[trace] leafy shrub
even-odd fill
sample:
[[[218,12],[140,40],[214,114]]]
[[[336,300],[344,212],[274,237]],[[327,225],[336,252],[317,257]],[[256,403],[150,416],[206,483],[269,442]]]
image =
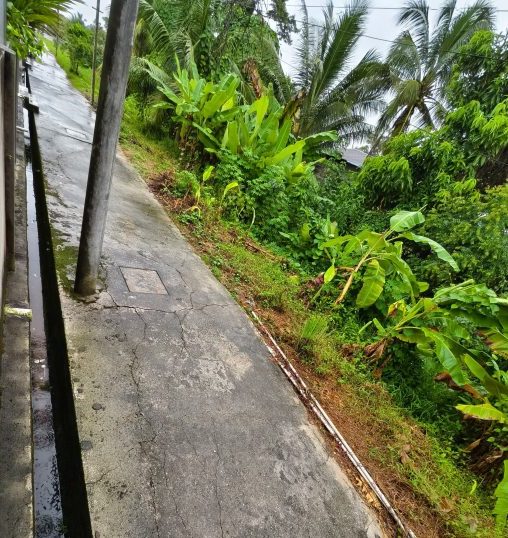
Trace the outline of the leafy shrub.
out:
[[[508,185],[488,190],[482,195],[475,191],[460,193],[450,191],[442,192],[437,206],[428,212],[426,221],[422,226],[422,233],[429,235],[445,246],[457,262],[461,270],[460,276],[467,279],[472,278],[479,282],[483,282],[498,293],[508,293]],[[421,251],[417,251],[409,259],[419,277],[429,282],[432,287],[447,285],[456,281],[456,275],[427,256]]]
[[[199,182],[195,173],[188,171],[182,170],[175,173],[174,190],[175,194],[182,197],[188,194],[193,194],[198,191],[199,186]]]
[[[359,181],[367,201],[371,207],[390,208],[412,204],[424,205],[433,202],[437,193],[457,181],[470,178],[472,171],[466,164],[461,148],[456,142],[450,141],[446,131],[444,129],[434,132],[419,130],[397,136],[388,142],[383,155],[369,158],[365,162],[359,174]]]
[[[464,46],[456,57],[451,81],[448,86],[447,97],[453,106],[462,106],[471,101],[479,101],[483,109],[490,110],[499,102],[499,96],[508,95],[508,33],[501,35],[495,35],[492,31],[483,30],[475,33],[469,42]]]
[[[298,181],[289,182],[284,167],[279,165],[260,167],[256,154],[249,150],[240,155],[236,155],[227,150],[222,150],[219,154],[214,183],[218,198],[232,182],[238,183],[238,190],[228,192],[228,196],[223,200],[223,216],[240,220],[249,226],[256,237],[276,245],[284,244],[283,236],[287,235],[286,231],[300,227],[307,217],[306,206],[315,195],[317,184],[314,176],[310,173],[300,176]]]
[[[508,164],[508,99],[500,100],[494,108],[484,113],[478,101],[472,101],[452,111],[448,115],[442,128],[436,131],[418,130],[400,135],[388,141],[383,154],[366,160],[359,174],[359,180],[367,201],[371,207],[390,208],[411,204],[426,205],[434,205],[441,190],[448,190],[457,182],[467,182],[478,177],[481,187],[506,183]]]
[[[327,161],[321,166],[322,170],[318,174],[318,180],[319,190],[309,203],[309,207],[318,215],[324,217],[328,214],[332,220],[337,223],[337,229],[340,234],[358,230],[363,225],[365,216],[365,204],[364,195],[359,186],[356,173],[348,172],[342,163]]]
[[[65,32],[65,46],[69,54],[71,65],[71,71],[79,75],[79,66],[87,67],[91,67],[93,52],[93,39],[91,30],[86,28],[80,21],[69,23]]]

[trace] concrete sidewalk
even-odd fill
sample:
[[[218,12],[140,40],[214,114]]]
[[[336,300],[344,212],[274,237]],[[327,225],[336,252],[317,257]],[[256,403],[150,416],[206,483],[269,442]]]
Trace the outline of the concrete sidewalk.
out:
[[[272,360],[250,320],[187,244],[143,182],[120,155],[117,160],[104,247],[104,288],[97,302],[88,305],[75,301],[62,291],[61,296],[75,396],[89,506],[95,535],[102,538],[197,537],[371,537],[382,536],[375,519],[326,450],[320,432],[310,423],[306,411]],[[75,271],[68,253],[75,254],[80,228],[91,145],[94,117],[85,99],[72,88],[52,57],[46,55],[31,73],[31,85],[40,107],[37,125],[48,188],[48,203],[52,224],[62,242],[56,249],[59,263],[70,263],[69,276]]]

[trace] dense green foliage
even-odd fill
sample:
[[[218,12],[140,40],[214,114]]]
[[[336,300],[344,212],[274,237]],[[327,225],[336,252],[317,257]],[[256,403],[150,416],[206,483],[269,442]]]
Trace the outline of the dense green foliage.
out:
[[[364,357],[382,373],[386,369],[388,386],[399,394],[417,392],[428,421],[439,423],[440,412],[432,397],[448,405],[447,431],[439,435],[452,444],[456,438],[474,441],[475,430],[461,424],[458,416],[453,416],[454,406],[471,416],[492,422],[477,441],[491,447],[485,449],[495,463],[490,472],[501,476],[507,438],[504,424],[505,364],[508,301],[495,293],[506,293],[508,208],[506,186],[478,190],[493,183],[479,173],[487,161],[494,159],[508,145],[506,102],[499,98],[492,108],[473,100],[450,111],[440,129],[410,131],[387,141],[382,155],[368,159],[359,174],[348,173],[330,158],[316,177],[307,165],[295,179],[293,169],[301,164],[307,139],[289,140],[299,116],[286,115],[269,90],[250,104],[242,104],[238,79],[227,73],[215,84],[180,69],[172,85],[169,77],[159,77],[159,89],[168,99],[162,106],[173,110],[172,121],[180,125],[179,138],[180,144],[192,137],[204,151],[199,158],[216,163],[205,184],[189,177],[183,183],[196,185],[190,189],[179,187],[180,196],[194,192],[196,205],[219,206],[221,217],[243,222],[253,235],[289,257],[291,265],[306,274],[321,271],[310,305],[318,312],[333,300],[365,327],[351,338],[364,347]],[[427,394],[396,372],[410,359]],[[496,491],[498,529],[502,529],[507,513],[503,496],[507,475]],[[434,376],[450,388],[430,388]],[[282,151],[284,155],[284,167],[272,159]],[[308,334],[319,332],[320,322],[307,329]],[[427,220],[415,208],[426,206]],[[456,78],[449,92],[459,92]]]
[[[410,202],[421,205],[428,204],[432,205],[445,195],[442,191],[450,191],[457,194],[471,190],[479,177],[480,185],[487,186],[506,182],[506,169],[488,171],[485,166],[495,161],[508,145],[508,100],[503,100],[486,113],[482,112],[479,101],[473,101],[450,112],[441,128],[435,131],[417,130],[397,136],[386,143],[383,154],[367,160],[359,178],[369,203],[374,207],[389,208]]]
[[[191,2],[184,0],[169,2],[162,0],[140,0],[140,11],[135,40],[135,56],[131,69],[130,91],[139,94],[145,101],[157,98],[156,87],[146,75],[142,59],[146,59],[169,74],[176,70],[176,61],[188,69],[194,62],[202,75],[213,80],[223,73],[233,73],[241,79],[241,91],[251,100],[260,96],[264,85],[272,82],[276,95],[280,99],[290,94],[289,80],[284,75],[278,55],[279,47],[277,35],[268,24],[268,19],[274,19],[279,23],[279,28],[285,35],[293,25],[285,10],[285,1],[273,2],[273,8],[264,15],[255,2],[225,2],[214,0]]]
[[[460,276],[467,279],[471,278],[478,282],[483,282],[498,293],[506,295],[508,291],[508,236],[505,232],[508,228],[508,187],[502,186],[480,193],[474,189],[463,191],[444,191],[434,207],[427,214],[427,219],[421,230],[443,244],[455,258],[461,269]],[[455,281],[455,276],[442,267],[437,267],[429,258],[422,258],[421,253],[415,252],[418,260],[418,273],[421,278],[430,282],[434,288]]]
[[[489,31],[478,31],[462,49],[455,59],[451,80],[448,86],[447,96],[452,106],[457,107],[463,106],[471,101],[478,101],[481,105],[483,110],[491,110],[498,104],[500,96],[508,96],[508,34],[497,35]]]
[[[79,13],[68,20],[66,19],[60,27],[60,36],[62,45],[67,52],[69,57],[71,70],[75,75],[79,75],[79,67],[88,68],[92,67],[93,61],[95,33],[95,25],[91,26],[87,26]],[[97,34],[96,66],[99,68],[102,62],[106,33],[99,23]]]
[[[88,29],[81,23],[77,21],[67,25],[65,32],[64,45],[68,51],[71,64],[71,69],[74,73],[79,74],[79,66],[87,67],[91,67],[93,51],[92,47],[91,30]]]

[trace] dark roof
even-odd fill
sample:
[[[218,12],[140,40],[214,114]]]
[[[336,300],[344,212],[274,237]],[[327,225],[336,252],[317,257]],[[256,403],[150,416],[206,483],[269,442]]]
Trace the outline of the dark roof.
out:
[[[368,154],[358,149],[352,149],[348,148],[340,150],[342,155],[342,159],[348,164],[357,168],[360,168],[365,160],[367,158]]]

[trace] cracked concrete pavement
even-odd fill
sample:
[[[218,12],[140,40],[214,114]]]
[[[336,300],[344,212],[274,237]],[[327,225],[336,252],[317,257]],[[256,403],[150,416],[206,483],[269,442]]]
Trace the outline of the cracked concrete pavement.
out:
[[[373,537],[382,535],[374,516],[358,495],[326,448],[318,428],[310,423],[306,410],[272,360],[266,347],[247,316],[187,244],[145,185],[119,153],[115,168],[104,247],[103,269],[104,287],[95,303],[85,304],[75,301],[62,289],[61,294],[92,527],[98,536],[110,538],[143,537]],[[31,73],[31,86],[41,108],[37,123],[47,185],[50,218],[58,239],[57,255],[78,244],[94,120],[93,113],[84,98],[71,87],[52,57],[47,54]],[[128,269],[157,271],[136,281],[125,277]],[[153,292],[132,291],[154,280]],[[67,267],[72,278],[74,265]]]

